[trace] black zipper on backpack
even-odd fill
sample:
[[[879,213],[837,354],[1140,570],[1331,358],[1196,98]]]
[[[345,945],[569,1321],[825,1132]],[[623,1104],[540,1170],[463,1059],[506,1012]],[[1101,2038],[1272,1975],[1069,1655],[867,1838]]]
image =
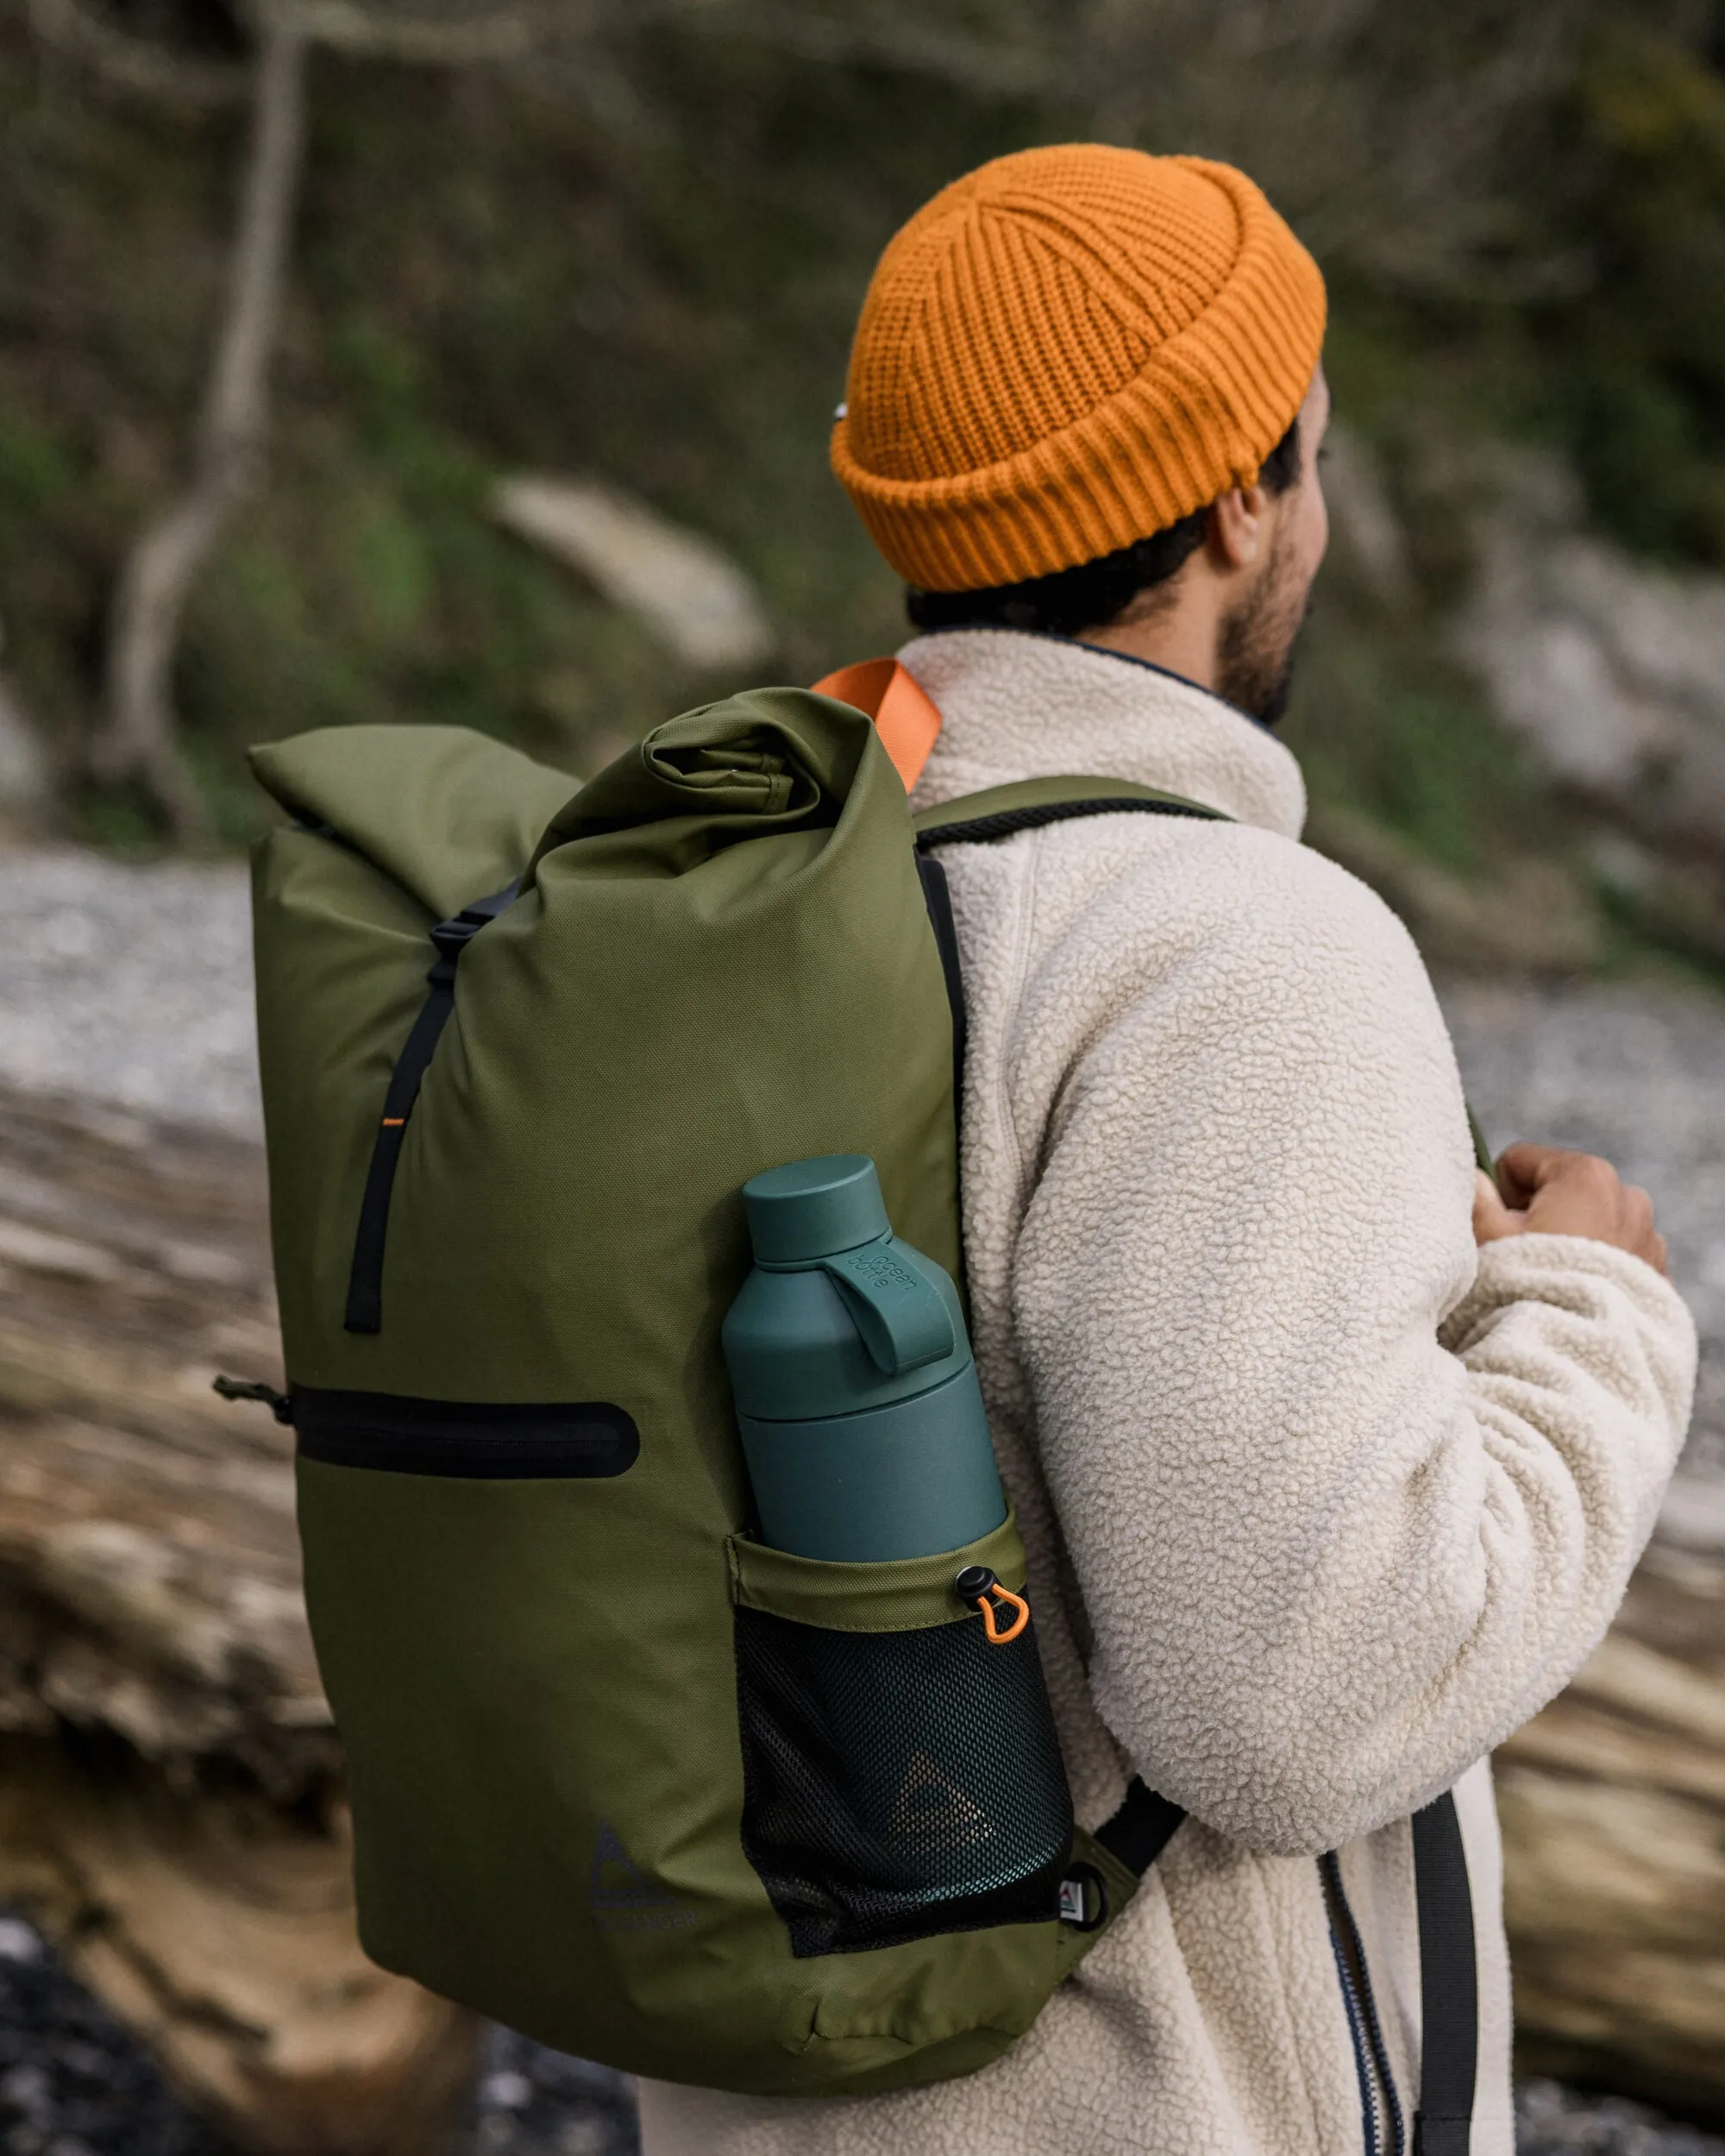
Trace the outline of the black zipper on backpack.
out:
[[[1355,2055],[1364,2118],[1365,2156],[1406,2156],[1405,2121],[1390,2067],[1361,1937],[1344,1888],[1338,1854],[1330,1851],[1319,1860],[1328,1912],[1332,1943]],[[1381,2139],[1377,2091],[1381,2085],[1389,2136],[1387,2151]]]
[[[639,1430],[627,1410],[608,1402],[529,1404],[453,1402],[361,1391],[294,1386],[291,1411],[301,1458],[333,1466],[482,1480],[531,1479],[609,1480],[627,1472],[640,1454]]]

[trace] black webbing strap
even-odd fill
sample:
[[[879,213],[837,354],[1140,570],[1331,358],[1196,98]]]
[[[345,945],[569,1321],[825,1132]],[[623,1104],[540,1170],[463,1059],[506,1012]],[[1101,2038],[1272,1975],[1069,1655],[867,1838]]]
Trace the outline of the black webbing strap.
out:
[[[933,848],[954,844],[994,841],[1052,823],[1121,811],[1135,811],[1228,821],[1222,813],[1173,795],[1126,794],[1016,805],[975,817],[946,822],[917,833],[916,861],[925,906],[944,975],[953,1030],[955,1122],[962,1120],[967,1021],[959,952],[948,883],[944,865],[933,858]],[[973,798],[1001,798],[1019,789],[1006,786]]]
[[[916,842],[919,851],[959,843],[994,841],[1054,823],[1107,814],[1138,812],[1218,821],[1232,820],[1221,812],[1172,796],[1121,795],[1108,797],[1037,803],[1005,809],[963,821],[942,824],[919,832]]]
[[[351,1269],[344,1324],[350,1333],[375,1334],[380,1330],[382,1274],[392,1187],[409,1120],[442,1033],[453,1012],[456,967],[467,942],[511,903],[519,891],[518,879],[503,890],[473,903],[430,932],[438,957],[426,976],[430,990],[394,1068],[385,1100],[361,1207]]]
[[[1092,1838],[1133,1874],[1141,1877],[1160,1854],[1187,1815],[1185,1809],[1151,1789],[1137,1776],[1132,1777],[1118,1811],[1095,1831]]]
[[[961,1109],[967,1026],[960,957],[946,877],[942,865],[931,858],[932,849],[951,844],[994,841],[1052,823],[1125,810],[1226,821],[1220,812],[1172,796],[1118,795],[1025,804],[922,831],[917,838],[918,866],[925,904],[946,982],[954,1038],[955,1116]],[[1187,1814],[1182,1807],[1155,1792],[1134,1775],[1116,1812],[1095,1831],[1093,1839],[1135,1876],[1141,1876],[1157,1859]]]
[[[931,855],[919,850],[916,863],[926,909],[942,966],[950,1010],[953,1038],[953,1100],[955,1125],[962,1120],[963,1079],[967,1044],[967,1020],[960,958],[948,883],[944,866]]]
[[[1421,1975],[1422,2030],[1420,2101],[1414,2130],[1414,2156],[1468,2156],[1477,2073],[1478,2010],[1475,1928],[1465,1852],[1453,1793],[1446,1793],[1412,1816]]]

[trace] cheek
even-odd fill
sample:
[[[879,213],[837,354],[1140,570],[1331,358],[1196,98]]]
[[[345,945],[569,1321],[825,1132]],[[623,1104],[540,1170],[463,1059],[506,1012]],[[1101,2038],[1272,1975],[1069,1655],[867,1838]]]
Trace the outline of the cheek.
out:
[[[1308,577],[1315,573],[1326,553],[1329,534],[1329,518],[1322,488],[1314,472],[1310,483],[1302,489],[1295,539],[1296,554],[1302,568]]]

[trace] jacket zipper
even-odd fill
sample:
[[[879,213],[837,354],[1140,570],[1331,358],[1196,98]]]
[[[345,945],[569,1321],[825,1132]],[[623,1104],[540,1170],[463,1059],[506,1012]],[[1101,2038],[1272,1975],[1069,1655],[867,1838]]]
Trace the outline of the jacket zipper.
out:
[[[1338,1855],[1332,1851],[1319,1860],[1329,1913],[1331,1938],[1353,2048],[1362,2103],[1365,2156],[1405,2156],[1405,2124],[1391,2071],[1360,1935],[1343,1886]],[[1377,2092],[1380,2087],[1390,2135],[1387,2153],[1381,2137]]]
[[[1355,1987],[1333,1920],[1331,1938],[1355,2060],[1364,2130],[1364,2156],[1380,2156],[1377,2107]]]

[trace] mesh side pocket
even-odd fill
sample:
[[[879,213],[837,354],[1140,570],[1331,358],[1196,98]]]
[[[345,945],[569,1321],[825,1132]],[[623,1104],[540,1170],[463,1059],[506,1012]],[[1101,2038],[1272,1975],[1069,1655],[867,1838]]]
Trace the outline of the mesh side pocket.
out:
[[[741,1731],[745,1772],[744,1849],[784,1921],[797,1958],[878,1947],[957,1931],[1054,1919],[1074,1830],[1070,1800],[1032,1631],[1003,1647],[988,1645],[979,1618],[897,1632],[841,1631],[805,1625],[746,1606],[735,1610]]]

